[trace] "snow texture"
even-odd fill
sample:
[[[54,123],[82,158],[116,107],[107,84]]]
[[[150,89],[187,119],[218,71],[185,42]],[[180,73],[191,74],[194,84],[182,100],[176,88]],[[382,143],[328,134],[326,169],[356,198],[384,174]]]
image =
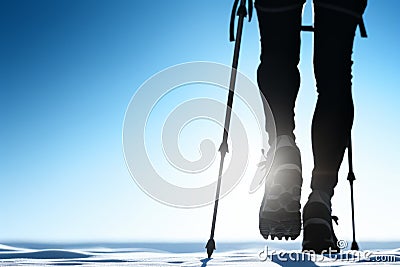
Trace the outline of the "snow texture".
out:
[[[129,266],[196,266],[200,267],[213,266],[301,266],[309,267],[314,266],[350,266],[354,267],[367,266],[400,266],[400,249],[380,249],[363,250],[358,252],[345,250],[338,254],[320,256],[309,253],[303,253],[299,250],[280,248],[274,244],[274,248],[264,247],[259,245],[239,244],[231,245],[227,244],[221,245],[220,251],[215,251],[211,259],[206,258],[205,250],[201,248],[200,244],[190,243],[186,244],[158,243],[153,244],[144,243],[121,246],[114,245],[106,247],[102,245],[74,246],[66,246],[62,249],[56,249],[57,245],[49,245],[34,249],[32,245],[27,248],[11,245],[0,245],[0,266]],[[264,256],[268,253],[268,257]]]

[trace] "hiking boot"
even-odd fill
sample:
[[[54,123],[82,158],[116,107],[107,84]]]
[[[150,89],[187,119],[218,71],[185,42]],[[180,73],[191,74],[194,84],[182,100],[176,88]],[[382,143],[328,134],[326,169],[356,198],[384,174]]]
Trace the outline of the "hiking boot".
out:
[[[318,254],[331,253],[339,253],[340,249],[337,244],[338,240],[333,230],[332,219],[337,223],[338,218],[331,215],[331,197],[325,192],[318,190],[313,190],[309,197],[308,201],[304,207],[303,212],[303,244],[302,242],[303,251],[311,251]]]
[[[259,214],[259,229],[262,236],[267,240],[270,235],[273,240],[276,236],[280,241],[283,237],[287,240],[290,238],[294,240],[299,236],[301,228],[300,203],[302,180],[301,157],[299,149],[292,138],[286,135],[277,136],[276,151],[271,170],[266,177],[264,198],[263,198]],[[270,149],[269,154],[266,158],[273,156]],[[264,166],[259,166],[261,172]]]

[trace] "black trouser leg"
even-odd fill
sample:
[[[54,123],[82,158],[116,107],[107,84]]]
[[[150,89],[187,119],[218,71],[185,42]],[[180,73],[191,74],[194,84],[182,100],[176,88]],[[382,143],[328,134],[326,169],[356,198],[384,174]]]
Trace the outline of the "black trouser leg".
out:
[[[259,66],[257,74],[258,78],[258,84],[261,92],[265,97],[270,107],[275,120],[277,135],[289,135],[294,139],[293,131],[295,127],[294,118],[294,107],[300,84],[300,76],[298,68],[300,49],[300,36],[302,11],[304,0],[257,0],[256,5],[260,29],[261,41],[261,62]],[[266,122],[266,129],[271,138],[275,130],[268,116]],[[270,143],[274,141],[270,139]]]
[[[314,71],[317,84],[318,98],[312,124],[312,142],[314,161],[311,186],[313,190],[322,190],[332,196],[338,179],[338,173],[350,136],[354,114],[354,109],[351,89],[352,85],[352,53],[354,38],[359,18],[353,14],[344,11],[349,11],[361,15],[365,7],[361,4],[367,1],[331,0],[320,1],[314,0],[315,31],[314,36]],[[357,7],[356,2],[360,2]]]

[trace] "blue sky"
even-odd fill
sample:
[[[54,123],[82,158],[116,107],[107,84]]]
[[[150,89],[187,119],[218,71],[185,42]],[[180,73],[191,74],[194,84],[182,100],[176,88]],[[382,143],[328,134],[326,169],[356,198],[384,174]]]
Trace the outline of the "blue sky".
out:
[[[149,198],[133,182],[125,165],[122,149],[122,127],[125,111],[134,92],[151,76],[169,66],[192,61],[211,61],[230,65],[233,47],[228,41],[229,18],[232,1],[186,1],[72,0],[44,1],[0,0],[0,185],[0,241],[17,240],[40,241],[79,241],[208,240],[212,206],[191,210],[181,210],[165,206]],[[354,145],[358,234],[364,240],[400,239],[394,207],[399,204],[400,176],[398,170],[400,148],[397,138],[400,127],[398,102],[400,78],[399,72],[400,62],[400,17],[397,13],[400,7],[399,0],[370,0],[365,16],[369,38],[365,40],[357,37],[354,56],[354,94],[356,109],[354,129]],[[239,188],[221,202],[216,236],[223,240],[262,240],[257,232],[257,212],[261,194],[249,195]],[[316,97],[312,72],[312,39],[310,33],[303,33],[301,71],[303,81],[296,108],[298,142],[303,152],[305,187],[303,201],[306,197],[311,174],[310,125]],[[254,80],[259,56],[259,40],[256,19],[251,24],[246,22],[239,69]],[[340,233],[348,239],[351,234],[347,184],[344,165],[336,196],[336,213],[341,219]],[[311,6],[308,2],[304,14],[305,23],[311,23]]]

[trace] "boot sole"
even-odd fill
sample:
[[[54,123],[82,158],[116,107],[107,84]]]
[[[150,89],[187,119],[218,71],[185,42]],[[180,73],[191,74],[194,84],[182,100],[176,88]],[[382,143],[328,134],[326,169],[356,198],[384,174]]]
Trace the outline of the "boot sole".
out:
[[[262,236],[268,241],[269,237],[273,240],[277,237],[279,241],[283,239],[290,240],[288,239],[294,240],[300,235],[301,227],[301,217],[300,212],[290,212],[281,211],[277,212],[272,212],[268,214],[267,218],[259,218],[259,229]]]

